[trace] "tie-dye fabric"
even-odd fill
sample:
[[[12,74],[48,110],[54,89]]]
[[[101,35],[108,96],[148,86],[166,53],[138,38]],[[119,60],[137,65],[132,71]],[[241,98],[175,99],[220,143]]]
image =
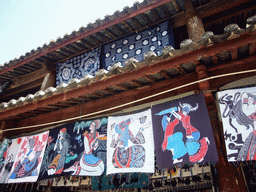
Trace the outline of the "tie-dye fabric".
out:
[[[94,75],[96,71],[100,68],[100,57],[101,49],[97,48],[93,50],[74,57],[70,59],[64,63],[58,63],[56,66],[56,85],[58,85],[62,83],[67,83],[74,78],[80,79],[87,74],[92,75]]]
[[[104,52],[102,56],[103,58],[103,67],[106,69],[115,63],[121,63],[124,67],[124,62],[129,58],[133,57],[140,61],[144,60],[143,56],[146,52],[151,51],[155,52],[157,56],[162,54],[162,50],[165,46],[170,45],[174,47],[174,42],[172,33],[171,28],[168,21],[167,21],[151,27],[147,29],[126,37],[118,40],[114,42],[106,44],[104,47]]]

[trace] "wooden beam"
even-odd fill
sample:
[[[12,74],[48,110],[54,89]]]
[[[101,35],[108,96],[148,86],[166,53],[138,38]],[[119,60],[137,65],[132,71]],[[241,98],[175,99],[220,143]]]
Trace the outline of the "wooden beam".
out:
[[[173,0],[172,3],[174,7],[176,12],[179,13],[180,11],[180,10],[176,2],[176,0]]]
[[[84,103],[82,106],[82,111],[85,112],[81,115],[87,114],[98,111],[111,108],[126,103],[131,102],[144,97],[149,96],[156,93],[193,81],[197,80],[197,75],[194,73],[184,77],[179,77],[174,81],[170,79],[160,82],[155,83],[149,86],[146,86],[130,90],[111,96],[96,100]],[[79,116],[80,114],[81,105],[75,106],[56,111],[47,114],[43,114],[39,116],[20,121],[17,126],[25,126],[51,122],[75,117]],[[194,86],[187,87],[181,90],[177,90],[170,93],[165,93],[167,94],[140,102],[129,105],[129,107],[144,103],[145,102],[150,102],[158,100],[161,98],[167,98],[174,95],[181,93],[185,91],[186,92],[193,90],[198,89],[198,85],[192,85]],[[119,110],[123,108],[127,108],[128,106],[119,108],[111,111],[111,112]]]
[[[203,6],[197,7],[195,10],[195,11],[202,19],[213,15],[217,13],[220,13],[228,10],[234,7],[239,6],[244,3],[250,2],[252,0],[216,0]],[[172,16],[173,24],[173,28],[177,28],[186,25],[185,17],[185,13],[183,12],[182,12]]]
[[[49,71],[47,69],[43,68],[44,69],[41,69],[26,75],[23,75],[23,76],[12,79],[12,84],[8,90],[10,89],[14,89],[18,87],[22,86],[35,81],[44,77]]]

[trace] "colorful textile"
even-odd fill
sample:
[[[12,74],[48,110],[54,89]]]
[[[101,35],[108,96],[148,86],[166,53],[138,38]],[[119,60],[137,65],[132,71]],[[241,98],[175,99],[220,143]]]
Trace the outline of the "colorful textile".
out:
[[[38,176],[42,161],[43,156],[48,137],[49,132],[48,131],[36,135],[19,138],[20,142],[16,157],[12,167],[10,176],[8,182],[9,183],[33,182],[37,181]]]
[[[171,45],[174,47],[174,43],[171,29],[168,21],[162,23],[137,33],[118,40],[114,42],[104,45],[103,62],[103,66],[106,70],[110,66],[115,63],[121,63],[124,67],[124,61],[129,58],[133,57],[140,61],[144,60],[143,56],[146,52],[150,51],[154,51],[158,55],[162,54],[162,49],[164,46]]]
[[[194,95],[170,102],[157,105],[152,108],[152,115],[154,135],[156,158],[158,169],[168,168],[179,165],[195,163],[200,163],[218,161],[218,157],[213,134],[208,113],[203,95]]]
[[[6,158],[7,152],[7,150],[9,146],[9,139],[4,139],[1,144],[0,147],[0,174],[4,166]]]
[[[152,128],[151,111],[150,109],[145,111],[133,114],[121,116],[113,116],[109,117],[108,129],[107,152],[107,174],[137,172],[141,172],[154,173],[154,146]]]
[[[6,151],[5,150],[4,155],[3,166],[0,175],[0,183],[7,183],[9,177],[11,172],[11,170],[14,164],[14,162],[18,153],[21,141],[22,141],[22,138],[17,138],[19,139],[9,139],[8,147]]]
[[[74,57],[70,59],[64,63],[58,63],[56,66],[56,85],[58,85],[62,83],[67,83],[74,78],[80,79],[87,74],[94,75],[97,70],[99,69],[100,65],[100,48],[97,48],[93,50]]]
[[[49,137],[40,173],[40,180],[62,176],[80,175],[81,176],[99,176],[104,172],[106,160],[106,138],[107,122],[107,118],[98,119],[92,120],[75,122],[63,125],[50,130]]]
[[[251,87],[253,88],[234,89],[218,92],[219,104],[221,113],[221,117],[222,121],[228,161],[232,162],[239,161],[256,160],[256,98],[256,87]]]

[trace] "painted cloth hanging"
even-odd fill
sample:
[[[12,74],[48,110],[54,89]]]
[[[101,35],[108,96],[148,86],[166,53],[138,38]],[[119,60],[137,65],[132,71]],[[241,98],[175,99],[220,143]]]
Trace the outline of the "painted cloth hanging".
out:
[[[69,176],[73,175],[86,176],[97,176],[101,175],[104,171],[104,164],[106,161],[106,138],[107,122],[107,118],[98,119],[85,121],[80,121],[62,125],[51,130],[49,134],[49,140],[46,149],[40,173],[40,180],[62,176]]]
[[[251,87],[253,88],[234,89],[218,92],[219,104],[221,113],[221,117],[222,121],[228,161],[232,162],[239,161],[256,160],[256,106],[256,87]]]
[[[121,116],[109,117],[108,128],[107,153],[107,174],[120,173],[137,172],[141,172],[154,173],[154,146],[152,128],[151,111],[149,108],[148,110],[133,114]]]
[[[18,139],[9,139],[8,142],[8,147],[6,151],[5,150],[4,155],[3,166],[0,175],[0,183],[7,183],[8,180],[11,172],[11,170],[14,164],[14,162],[18,153],[20,145],[22,139],[20,138],[16,138]]]
[[[12,183],[31,182],[36,182],[38,177],[42,161],[44,154],[45,147],[47,142],[49,132],[47,131],[36,135],[19,138],[22,141],[18,141],[20,142],[19,149],[17,152],[16,158],[15,158],[14,162],[9,179],[8,178],[8,183]]]
[[[97,48],[93,50],[74,57],[70,59],[64,63],[58,63],[56,66],[56,85],[58,85],[62,83],[67,83],[74,78],[80,79],[87,74],[94,75],[97,70],[99,69],[100,65],[100,58],[101,48]]]
[[[9,139],[4,139],[1,144],[0,147],[0,173],[1,173],[5,163],[7,153],[7,149],[8,149],[10,142],[9,144]]]
[[[103,58],[103,67],[106,69],[115,63],[121,63],[124,67],[124,63],[126,59],[133,57],[139,61],[143,61],[143,56],[146,52],[150,51],[154,51],[157,55],[161,55],[163,46],[172,45],[174,48],[174,42],[172,33],[171,28],[168,21],[167,21],[151,27],[147,29],[126,37],[105,45],[104,48],[104,52],[102,56]]]
[[[194,95],[158,105],[154,106],[152,109],[152,115],[154,135],[156,158],[158,169],[170,168],[178,165],[218,161],[218,157],[213,134],[208,113],[203,95]]]

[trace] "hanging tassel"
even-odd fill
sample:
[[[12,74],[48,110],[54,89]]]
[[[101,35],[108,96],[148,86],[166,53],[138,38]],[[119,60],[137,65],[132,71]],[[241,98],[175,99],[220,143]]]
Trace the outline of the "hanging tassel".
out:
[[[11,192],[14,184],[11,184],[11,186],[10,190]]]
[[[25,186],[24,191],[26,191],[28,183],[26,183]]]
[[[162,180],[164,183],[164,178],[165,174],[164,176],[165,171],[163,169],[162,171]]]
[[[18,183],[17,185],[16,183],[15,188],[15,192],[17,189]]]
[[[39,191],[40,187],[39,183],[37,183],[37,185],[36,190]]]
[[[31,184],[30,192],[32,192],[33,191],[34,183]]]

